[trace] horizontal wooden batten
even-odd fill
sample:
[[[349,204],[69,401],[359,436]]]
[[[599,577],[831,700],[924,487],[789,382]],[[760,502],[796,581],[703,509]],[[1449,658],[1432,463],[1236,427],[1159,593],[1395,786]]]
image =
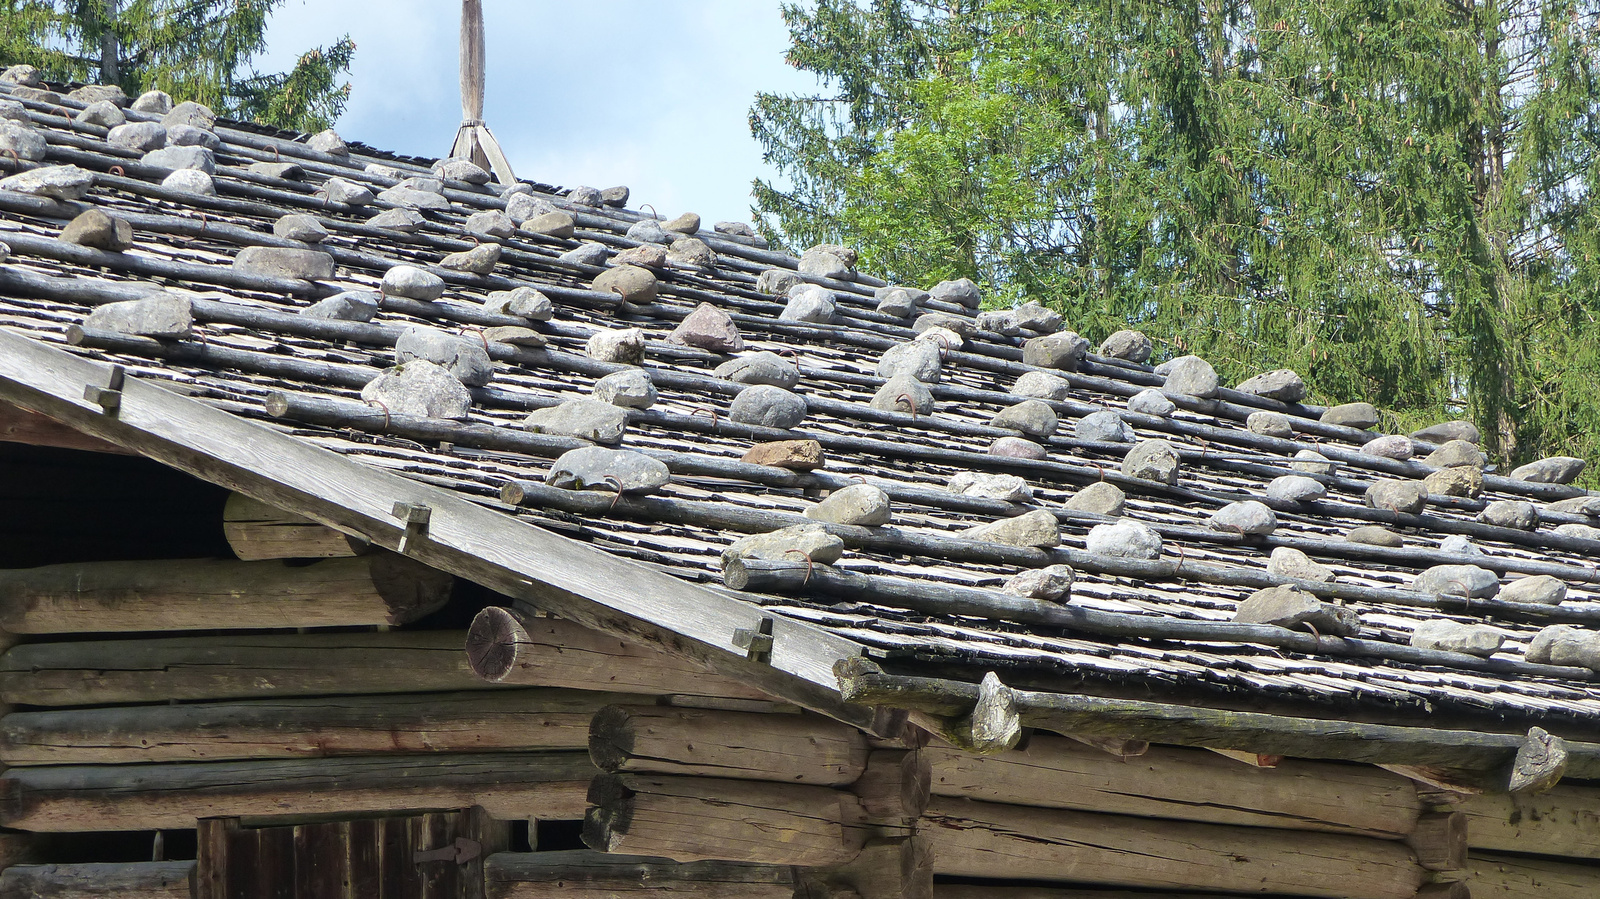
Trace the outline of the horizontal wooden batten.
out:
[[[593,760],[602,771],[684,774],[754,780],[839,786],[854,783],[866,769],[868,749],[862,734],[854,728],[815,716],[759,714],[656,706],[615,706],[602,709],[593,719],[588,747]]]
[[[1468,877],[1466,881],[1471,891],[1471,899],[1593,899],[1600,894],[1600,866],[1520,857],[1475,854],[1468,860]]]
[[[662,897],[666,899],[795,899],[794,873],[792,867],[752,865],[717,861],[678,863],[658,858],[620,856],[583,850],[536,853],[497,853],[487,858],[484,870],[486,899],[544,899],[555,894],[564,899],[617,899],[621,897]]]
[[[648,697],[625,694],[526,688],[498,691],[295,698],[217,703],[71,709],[11,713],[0,719],[0,761],[9,766],[92,764],[326,757],[421,752],[583,751],[588,745],[591,719],[598,710],[616,702],[647,702]]]
[[[204,559],[65,564],[0,572],[0,628],[18,634],[54,634],[402,625],[410,623],[444,606],[452,593],[454,577],[391,553],[376,553],[363,558],[331,559],[308,565]]]
[[[472,674],[461,648],[465,635],[459,631],[421,631],[185,637],[23,644],[0,656],[0,700],[17,705],[68,706],[257,698],[273,696],[351,695],[450,691],[493,688]]]
[[[1253,769],[1203,750],[1155,746],[1139,757],[1121,759],[1063,737],[1035,735],[1025,748],[986,758],[939,745],[922,750],[931,762],[933,794],[1009,804],[1059,808],[1223,824],[1363,834],[1393,838],[1411,834],[1423,807],[1412,781],[1372,767],[1287,760],[1273,769]]]
[[[762,700],[772,698],[752,687],[715,674],[699,664],[576,625],[563,619],[539,615],[527,608],[515,609],[491,606],[477,614],[464,641],[465,656],[473,672],[487,684],[560,686],[584,689],[645,693],[699,695]]]
[[[1356,836],[1223,826],[937,798],[930,805],[920,831],[932,842],[935,873],[963,877],[1091,883],[1138,888],[1284,894],[1335,899],[1411,899],[1427,877],[1404,843]]]
[[[302,559],[352,557],[367,551],[368,545],[364,539],[348,535],[291,512],[286,512],[242,494],[233,493],[224,507],[223,528],[225,537],[237,557],[242,560]]]
[[[190,899],[195,862],[191,860],[132,863],[101,863],[13,866],[0,873],[0,899]]]
[[[50,832],[135,831],[194,828],[197,819],[214,817],[267,818],[289,815],[301,820],[322,816],[483,806],[492,817],[505,820],[581,818],[587,806],[585,794],[595,771],[585,752],[437,754],[345,759],[11,768],[0,779],[0,826],[21,830]]]
[[[39,446],[126,455],[132,454],[118,445],[92,437],[44,416],[18,407],[10,403],[0,402],[0,442],[18,443]]]
[[[1548,791],[1535,794],[1484,793],[1461,802],[1457,807],[1467,816],[1467,841],[1473,854],[1483,850],[1600,860],[1600,787],[1561,784]]]
[[[1025,886],[1025,887],[943,883],[935,885],[932,899],[1238,899],[1238,896],[1225,896],[1213,894],[1146,892]]]

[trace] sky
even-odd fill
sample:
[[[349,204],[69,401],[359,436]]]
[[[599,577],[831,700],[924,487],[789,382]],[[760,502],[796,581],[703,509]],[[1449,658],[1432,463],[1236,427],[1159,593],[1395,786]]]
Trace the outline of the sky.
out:
[[[788,93],[816,90],[816,81],[782,61],[789,40],[775,0],[484,0],[488,66],[485,118],[519,177],[564,186],[630,186],[632,208],[648,203],[666,218],[691,210],[709,221],[749,221],[751,180],[773,176],[748,128],[748,113],[757,91]],[[271,19],[267,53],[257,61],[262,71],[286,71],[302,51],[349,35],[357,44],[348,110],[335,127],[344,138],[405,154],[433,157],[448,153],[461,119],[458,69],[460,2],[450,0],[287,0]]]

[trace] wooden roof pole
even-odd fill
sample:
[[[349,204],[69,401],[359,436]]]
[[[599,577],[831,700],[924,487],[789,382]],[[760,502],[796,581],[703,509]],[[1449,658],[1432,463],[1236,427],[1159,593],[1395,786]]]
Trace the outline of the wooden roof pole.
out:
[[[463,0],[460,42],[460,79],[463,119],[450,154],[452,158],[466,159],[492,172],[496,181],[502,184],[511,184],[517,180],[509,162],[483,119],[486,75],[486,49],[482,0]]]

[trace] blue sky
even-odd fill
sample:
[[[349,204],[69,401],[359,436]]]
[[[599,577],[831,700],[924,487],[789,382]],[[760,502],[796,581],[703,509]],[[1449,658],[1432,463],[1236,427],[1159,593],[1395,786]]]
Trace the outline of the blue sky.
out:
[[[667,218],[691,210],[708,220],[748,220],[750,181],[770,175],[748,130],[747,113],[757,91],[796,92],[815,90],[815,80],[784,64],[787,35],[775,0],[589,0],[484,0],[488,63],[486,118],[519,176],[561,185],[630,186],[633,206],[648,202]],[[457,70],[460,2],[452,0],[287,0],[273,18],[263,70],[284,71],[300,52],[348,33],[357,45],[351,102],[337,129],[345,138],[424,157],[447,154],[461,117]]]

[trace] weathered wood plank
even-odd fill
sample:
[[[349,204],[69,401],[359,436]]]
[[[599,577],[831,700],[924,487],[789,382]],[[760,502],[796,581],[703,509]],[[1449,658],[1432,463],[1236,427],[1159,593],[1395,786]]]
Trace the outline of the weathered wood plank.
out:
[[[360,558],[326,560],[309,565],[201,559],[64,564],[0,572],[0,628],[19,634],[53,634],[406,625],[438,609],[450,599],[454,577],[385,551]]]
[[[1600,866],[1487,854],[1469,859],[1468,866],[1470,874],[1468,881],[1472,899],[1592,899],[1600,894]]]
[[[985,758],[943,746],[932,746],[923,751],[932,764],[934,794],[995,802],[1236,825],[1364,834],[1393,837],[1411,834],[1423,806],[1412,781],[1371,767],[1288,760],[1271,770],[1246,767],[1203,750],[1155,746],[1137,758],[1119,759],[1068,738],[1035,734],[1026,748]]]
[[[1234,827],[936,798],[930,806],[921,831],[932,842],[935,873],[967,877],[1105,884],[1111,886],[1280,894],[1338,899],[1411,899],[1427,876],[1404,843],[1349,835]]]
[[[190,899],[195,862],[190,861],[134,863],[102,863],[12,866],[0,873],[0,899]]]
[[[584,750],[588,746],[590,722],[597,711],[616,702],[638,703],[649,699],[638,695],[524,688],[516,690],[306,698],[17,712],[0,719],[0,762],[12,766],[304,758],[418,752],[474,752]]]
[[[741,779],[842,786],[855,782],[865,770],[868,750],[864,739],[857,729],[816,716],[756,714],[685,708],[614,705],[601,710],[592,721],[588,749],[600,770],[700,775]]]
[[[5,442],[124,455],[132,455],[130,451],[116,444],[87,435],[77,430],[40,414],[23,409],[10,403],[0,402],[0,442]]]
[[[320,816],[482,806],[494,817],[510,820],[523,818],[574,819],[584,816],[589,779],[597,773],[584,753],[537,753],[400,755],[375,758],[13,768],[0,777],[0,825],[20,830],[58,832],[192,829],[197,819],[222,817],[269,818],[289,814],[301,819]]]
[[[586,850],[537,853],[497,853],[488,857],[485,866],[486,899],[541,899],[558,894],[563,899],[643,899],[646,895],[678,899],[794,899],[793,869],[787,866],[762,866],[717,861],[677,863],[665,859],[614,855]]]
[[[1109,890],[957,884],[936,884],[933,893],[934,899],[1237,899],[1214,894],[1144,892],[1133,892]]]
[[[1457,806],[1467,817],[1467,842],[1475,855],[1480,850],[1512,852],[1600,860],[1600,788],[1562,784],[1544,793],[1530,794],[1485,793],[1463,801]]]
[[[238,493],[233,493],[224,507],[223,528],[225,537],[239,559],[247,561],[289,559],[332,558],[357,556],[367,551],[368,545],[364,539],[345,534],[292,512],[287,512]]]

